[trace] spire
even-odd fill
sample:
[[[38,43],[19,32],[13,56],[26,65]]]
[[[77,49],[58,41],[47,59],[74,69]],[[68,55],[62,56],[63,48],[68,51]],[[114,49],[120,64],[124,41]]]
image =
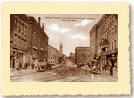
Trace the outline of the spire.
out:
[[[63,48],[62,41],[59,48],[60,55],[64,54],[63,53]]]
[[[60,48],[63,48],[62,42],[61,41]]]

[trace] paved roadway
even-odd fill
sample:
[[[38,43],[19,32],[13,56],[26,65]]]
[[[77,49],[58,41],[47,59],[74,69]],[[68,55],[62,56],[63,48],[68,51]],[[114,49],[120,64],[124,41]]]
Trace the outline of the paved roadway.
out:
[[[56,67],[51,70],[48,70],[40,72],[28,70],[26,71],[30,71],[28,73],[21,71],[20,70],[20,74],[16,75],[14,75],[10,76],[11,81],[17,82],[19,81],[24,82],[22,81],[29,82],[81,82],[96,81],[96,82],[98,81],[102,82],[101,81],[105,82],[110,81],[108,82],[117,81],[117,78],[112,76],[106,75],[90,74],[92,73],[86,72],[82,69],[79,69],[79,73],[81,74],[77,74],[77,73],[77,71],[75,72],[76,74],[74,74],[72,75],[71,71],[67,71],[68,69],[66,67],[75,67],[75,66],[71,61],[67,60],[64,64],[60,64],[60,65]],[[67,66],[62,68],[61,72],[65,71],[65,73],[63,73],[68,75],[59,75],[57,72],[59,71],[60,73],[60,67],[64,66]],[[63,69],[66,68],[66,70]],[[23,74],[24,73],[26,74]]]

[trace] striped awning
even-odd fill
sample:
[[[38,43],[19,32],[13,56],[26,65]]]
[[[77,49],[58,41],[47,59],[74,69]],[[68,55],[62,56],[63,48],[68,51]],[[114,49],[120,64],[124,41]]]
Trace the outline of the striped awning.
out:
[[[34,46],[32,47],[37,50],[38,48]]]
[[[45,50],[43,48],[39,48],[43,51]]]

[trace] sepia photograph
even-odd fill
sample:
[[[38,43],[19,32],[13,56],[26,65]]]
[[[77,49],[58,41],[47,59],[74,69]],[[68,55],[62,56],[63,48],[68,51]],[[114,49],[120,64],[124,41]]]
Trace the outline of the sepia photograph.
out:
[[[10,14],[10,81],[13,82],[117,82],[118,80],[118,14]]]

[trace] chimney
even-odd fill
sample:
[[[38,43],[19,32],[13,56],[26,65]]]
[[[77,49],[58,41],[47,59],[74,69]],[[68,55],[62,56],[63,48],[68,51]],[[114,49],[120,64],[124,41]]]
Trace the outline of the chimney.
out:
[[[41,19],[42,18],[38,17],[38,22],[40,26]]]
[[[42,28],[44,32],[44,23],[42,23]]]

